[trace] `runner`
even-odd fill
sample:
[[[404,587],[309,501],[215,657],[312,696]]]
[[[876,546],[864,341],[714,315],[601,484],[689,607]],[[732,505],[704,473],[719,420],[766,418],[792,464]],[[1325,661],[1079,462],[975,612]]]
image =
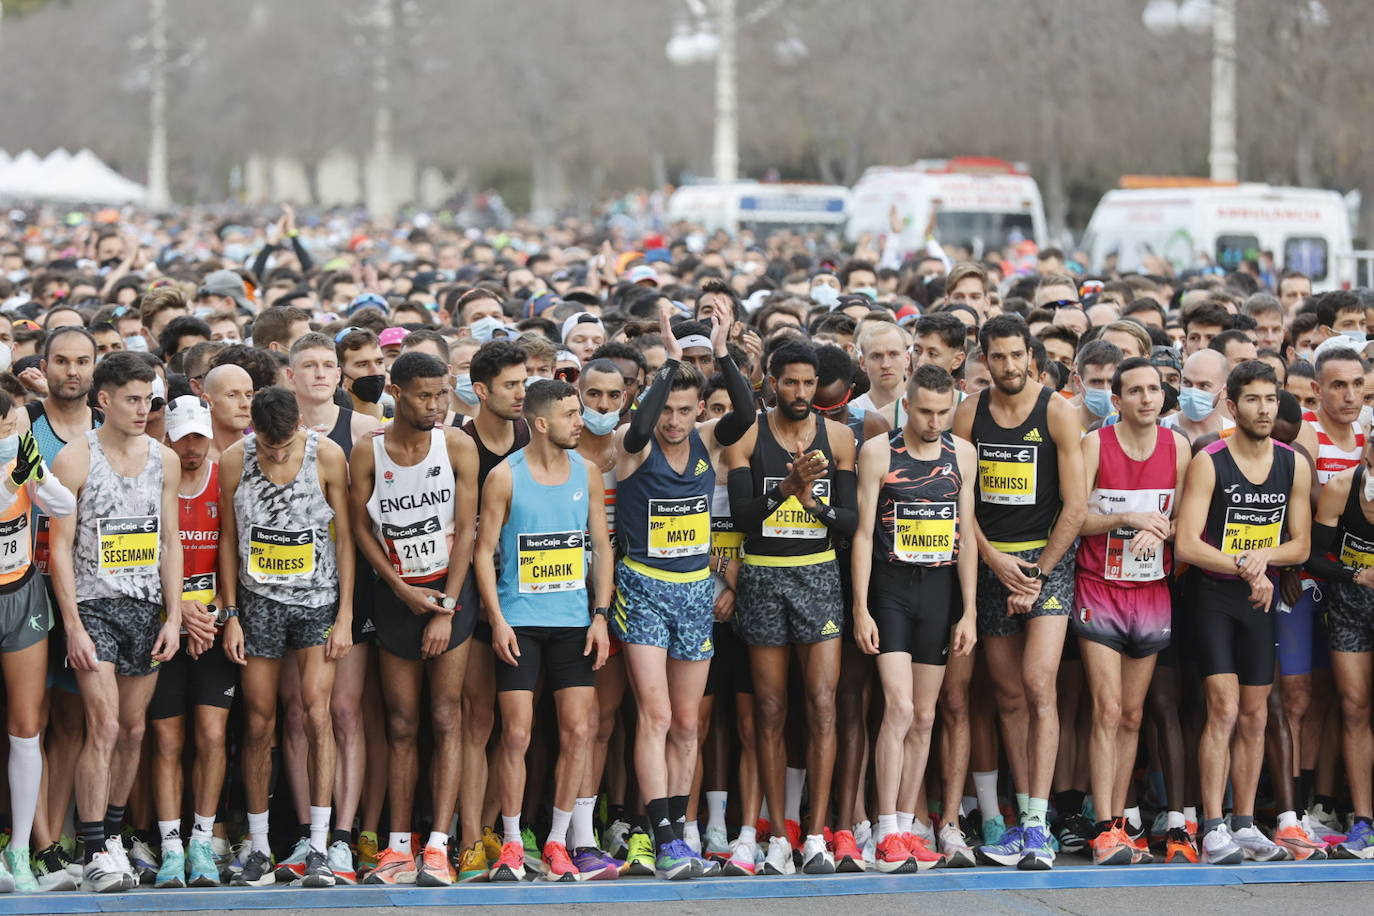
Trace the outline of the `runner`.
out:
[[[242,684],[247,723],[243,744],[243,773],[251,850],[234,884],[259,888],[283,880],[298,880],[305,887],[332,887],[337,880],[326,859],[335,773],[335,747],[329,703],[337,662],[352,647],[353,541],[348,522],[346,462],[339,447],[315,431],[299,428],[300,413],[290,392],[274,385],[253,396],[251,434],[224,453],[220,467],[220,586],[226,621],[223,646],[230,660],[244,667]],[[309,744],[310,850],[303,862],[273,866],[267,834],[271,743],[274,736],[282,659],[288,650],[294,651],[301,681],[306,737]]]
[[[590,762],[595,716],[595,671],[604,665],[608,650],[607,620],[613,581],[613,561],[606,526],[601,477],[573,452],[582,428],[581,407],[575,388],[565,382],[541,379],[528,387],[523,405],[530,436],[529,446],[509,456],[491,472],[484,489],[474,564],[499,664],[496,670],[502,725],[499,760],[503,847],[489,877],[494,881],[522,880],[525,872],[520,810],[525,788],[525,762],[534,711],[534,693],[542,672],[546,688],[553,692],[559,735],[552,824],[543,847],[544,876],[552,882],[576,881],[579,874],[565,847],[576,796]],[[595,564],[595,604],[589,619],[586,552],[589,539]],[[499,574],[495,565],[498,546],[503,560]]]
[[[1030,380],[1032,339],[1022,318],[1009,313],[990,320],[979,330],[980,344],[992,375],[993,386],[961,403],[955,415],[954,434],[975,443],[979,460],[977,516],[978,551],[982,560],[978,590],[979,629],[993,682],[1016,794],[1019,822],[997,843],[979,847],[979,860],[1031,870],[1052,868],[1054,854],[1045,820],[1059,733],[1055,682],[1073,598],[1073,546],[1087,508],[1077,417],[1071,405],[1044,386]]]
[[[205,399],[208,405],[212,424],[212,439],[209,460],[219,461],[223,452],[242,439],[250,424],[250,407],[254,392],[252,378],[246,370],[235,364],[223,364],[215,367],[206,374],[204,383]]]
[[[976,639],[977,552],[957,547],[974,523],[973,489],[962,484],[973,477],[976,461],[973,446],[946,433],[955,407],[954,380],[942,367],[927,364],[917,369],[907,387],[904,428],[864,444],[859,457],[859,524],[853,540],[854,633],[859,649],[877,656],[885,709],[875,751],[878,803],[876,866],[885,874],[925,870],[945,860],[912,831],[919,786],[924,782],[936,705],[948,655],[970,655]],[[963,848],[969,865],[973,855]]]
[[[69,664],[75,669],[86,714],[86,738],[77,767],[77,806],[85,852],[82,888],[100,893],[131,889],[138,884],[120,838],[125,808],[136,774],[147,708],[155,687],[157,668],[176,654],[183,612],[202,613],[181,598],[183,567],[177,521],[180,468],[175,453],[144,435],[155,374],[138,353],[109,354],[96,368],[92,382],[106,424],[61,451],[53,469],[60,482],[78,498],[76,515],[51,519],[51,578],[66,628]]]
[[[390,837],[367,884],[416,883],[427,886],[447,886],[454,880],[447,854],[448,833],[457,800],[461,754],[461,689],[477,608],[470,573],[476,509],[477,452],[472,440],[454,428],[441,428],[449,393],[447,365],[427,353],[406,352],[392,364],[389,390],[396,402],[396,416],[383,432],[360,440],[350,461],[351,507],[355,537],[367,562],[376,569],[390,593],[378,590],[372,611],[378,623],[382,686],[388,718]],[[430,763],[433,827],[418,863],[411,846],[411,819],[414,791],[420,777],[417,747],[425,675],[429,676],[433,747]]]
[[[1201,853],[1204,862],[1235,865],[1245,859],[1268,861],[1290,857],[1287,849],[1273,843],[1254,826],[1254,803],[1262,757],[1268,698],[1275,671],[1273,603],[1277,568],[1304,562],[1309,554],[1311,511],[1309,499],[1311,477],[1306,462],[1295,460],[1293,449],[1271,439],[1279,387],[1272,367],[1253,360],[1232,369],[1227,381],[1227,406],[1236,423],[1236,434],[1208,445],[1190,463],[1178,518],[1176,548],[1179,560],[1197,567],[1191,625],[1206,695],[1206,722],[1199,751],[1203,806]],[[1230,826],[1223,819],[1223,800],[1229,775],[1233,794]]]

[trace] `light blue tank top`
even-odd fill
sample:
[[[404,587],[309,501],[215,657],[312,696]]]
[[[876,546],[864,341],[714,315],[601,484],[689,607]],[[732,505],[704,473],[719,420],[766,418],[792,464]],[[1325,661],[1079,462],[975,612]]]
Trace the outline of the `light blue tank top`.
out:
[[[511,506],[500,539],[501,572],[497,586],[502,615],[510,626],[585,627],[590,622],[586,579],[590,553],[588,538],[588,467],[576,452],[567,451],[572,466],[567,481],[554,487],[535,482],[526,461],[527,451],[521,450],[506,457],[512,476]]]

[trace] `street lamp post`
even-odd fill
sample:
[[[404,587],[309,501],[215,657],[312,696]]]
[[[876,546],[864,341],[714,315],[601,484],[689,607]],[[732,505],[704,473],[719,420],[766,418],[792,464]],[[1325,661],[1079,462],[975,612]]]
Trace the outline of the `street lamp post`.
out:
[[[736,0],[714,0],[717,17],[718,48],[715,57],[715,118],[713,152],[713,163],[716,180],[734,182],[738,177],[738,92]]]

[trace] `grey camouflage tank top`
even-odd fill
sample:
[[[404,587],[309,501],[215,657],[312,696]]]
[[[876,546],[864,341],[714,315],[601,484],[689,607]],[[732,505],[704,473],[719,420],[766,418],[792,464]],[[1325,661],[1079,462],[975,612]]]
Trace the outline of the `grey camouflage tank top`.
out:
[[[294,480],[283,486],[270,481],[263,473],[256,454],[256,434],[244,438],[243,472],[233,500],[238,532],[240,586],[261,597],[286,604],[315,607],[325,606],[337,602],[338,582],[333,526],[334,512],[324,496],[318,473],[317,453],[320,435],[312,430],[308,432],[301,467]]]
[[[160,447],[153,439],[147,439],[147,458],[138,477],[125,477],[115,472],[102,448],[96,430],[88,430],[85,435],[90,451],[90,465],[87,479],[78,496],[76,537],[74,555],[75,581],[78,601],[116,597],[127,597],[162,605],[162,592],[159,568],[161,556],[161,500],[164,475]]]

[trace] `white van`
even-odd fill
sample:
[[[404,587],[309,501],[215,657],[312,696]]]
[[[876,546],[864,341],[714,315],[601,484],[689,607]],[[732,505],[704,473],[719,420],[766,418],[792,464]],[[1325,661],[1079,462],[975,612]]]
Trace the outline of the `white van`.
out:
[[[851,195],[849,189],[841,186],[799,183],[781,183],[741,181],[728,183],[708,183],[688,185],[678,188],[670,197],[667,216],[670,222],[685,221],[699,224],[708,232],[723,230],[733,235],[745,228],[761,239],[775,231],[812,232],[840,232],[848,216]]]
[[[1342,196],[1334,191],[1252,183],[1220,185],[1186,179],[1172,186],[1167,178],[1164,186],[1124,188],[1108,191],[1100,201],[1086,229],[1081,248],[1088,253],[1092,270],[1101,269],[1107,257],[1115,253],[1119,271],[1146,271],[1149,256],[1165,259],[1178,271],[1195,269],[1209,262],[1229,271],[1248,259],[1258,260],[1262,251],[1272,251],[1278,269],[1293,269],[1309,275],[1317,292],[1339,288],[1353,280],[1352,237],[1348,213]],[[1123,183],[1145,184],[1146,179],[1125,179]]]
[[[967,246],[977,257],[1027,239],[1043,245],[1047,239],[1043,205],[1038,186],[1025,164],[988,157],[961,156],[948,159],[922,160],[906,167],[870,167],[853,187],[853,203],[846,235],[853,242],[863,235],[886,236],[891,233],[891,209],[895,205],[904,226],[898,243],[904,252],[923,248],[931,213],[935,213],[934,235],[941,244]]]

